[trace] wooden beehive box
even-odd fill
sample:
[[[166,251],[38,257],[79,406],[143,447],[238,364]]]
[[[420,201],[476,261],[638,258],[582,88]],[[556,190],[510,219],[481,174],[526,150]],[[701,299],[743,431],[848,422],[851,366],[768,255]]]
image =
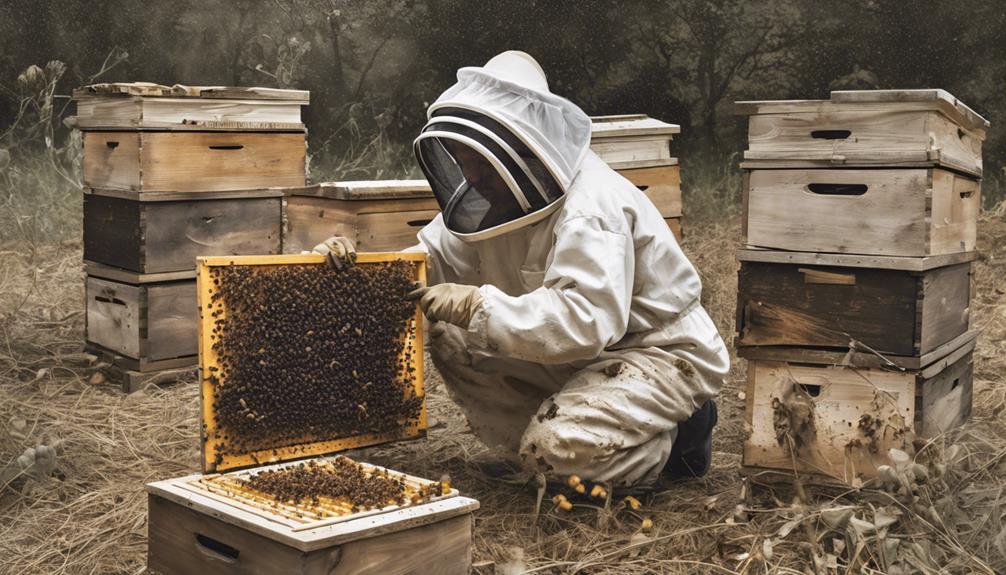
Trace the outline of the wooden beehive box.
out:
[[[164,86],[142,83],[103,84],[76,89],[74,95],[79,111],[73,122],[84,132],[83,180],[86,187],[141,192],[202,192],[305,185],[306,168],[306,131],[300,119],[300,107],[309,103],[306,91],[251,88]]]
[[[216,257],[199,258],[199,325],[203,474],[148,484],[149,512],[148,568],[155,573],[259,573],[342,574],[371,572],[464,574],[470,569],[471,515],[479,503],[458,495],[454,489],[431,491],[440,484],[363,464],[370,472],[398,477],[416,490],[430,489],[427,496],[413,503],[399,503],[360,512],[334,500],[315,504],[277,501],[240,483],[251,475],[292,465],[297,458],[325,466],[330,454],[352,448],[425,435],[425,406],[420,402],[417,418],[403,421],[393,430],[369,432],[343,416],[331,397],[293,399],[313,377],[330,377],[325,370],[349,371],[338,365],[315,361],[310,348],[290,351],[286,347],[304,344],[291,341],[284,349],[256,351],[263,367],[288,351],[287,360],[297,363],[299,381],[286,383],[276,405],[263,409],[253,402],[249,385],[256,385],[229,363],[245,356],[228,353],[227,346],[243,345],[225,337],[226,329],[252,329],[275,309],[263,304],[242,323],[235,323],[224,289],[250,289],[227,283],[258,274],[281,274],[294,268],[306,273],[329,273],[324,255],[297,255]],[[421,312],[417,309],[403,327],[394,360],[402,363],[400,382],[407,397],[423,398]],[[254,438],[259,419],[290,417],[295,401],[314,400],[331,409],[330,425],[266,437],[272,443],[265,447]],[[425,280],[425,260],[423,254],[359,254],[356,266],[376,266],[395,261],[405,261],[414,280]],[[319,314],[308,322],[289,326],[298,330],[318,326],[321,338],[340,325],[339,338],[362,337],[349,328],[349,317]],[[268,277],[254,297],[275,299],[275,304],[293,310],[313,300],[305,291],[270,289]],[[248,397],[253,421],[243,428],[228,424],[222,412],[236,407],[235,396],[244,410]],[[352,382],[367,376],[353,371]],[[343,345],[337,341],[327,341],[318,346]],[[227,384],[235,385],[231,394],[225,393]],[[232,275],[214,273],[225,267]],[[341,388],[345,394],[357,393],[351,388]],[[288,362],[283,371],[294,370]]]
[[[232,192],[209,192],[189,193],[181,192],[145,193],[99,189],[84,191],[84,259],[144,274],[194,270],[197,255],[280,254],[281,250],[283,192],[279,189]]]
[[[736,113],[749,116],[749,147],[743,157],[750,168],[894,167],[944,167],[976,177],[982,176],[981,146],[990,123],[943,89],[909,90],[832,91],[829,100],[747,101],[736,103]]]
[[[663,122],[641,114],[598,116],[591,117],[592,125],[591,149],[613,169],[620,170],[675,165],[677,160],[671,156],[670,145],[674,134],[680,133],[680,126]]]
[[[392,251],[405,249],[418,243],[417,233],[438,215],[439,207],[426,180],[389,180],[385,181],[362,181],[330,182],[288,191],[286,201],[284,251],[293,254],[311,250],[315,246],[334,234],[351,238],[359,251]]]
[[[980,186],[978,181],[951,171],[937,168],[876,168],[868,169],[828,168],[756,169],[745,174],[743,227],[744,241],[751,246],[783,250],[891,256],[921,257],[971,251],[975,249],[980,198]]]
[[[856,256],[748,249],[740,251],[737,315],[738,346],[802,346],[845,349],[853,339],[883,354],[918,356],[927,354],[960,336],[968,330],[973,252],[923,258]]]
[[[868,352],[846,353],[800,349],[742,348],[738,353],[748,361],[746,421],[749,434],[744,444],[743,465],[751,471],[768,470],[814,474],[846,484],[857,485],[875,475],[878,466],[892,464],[887,455],[892,448],[912,453],[914,438],[934,438],[966,422],[971,413],[973,365],[972,361],[975,333],[970,333],[940,351],[923,358],[881,357]]]
[[[195,365],[198,348],[196,343],[198,308],[197,310],[195,276],[193,270],[154,274],[142,274],[119,269],[93,262],[85,262],[87,274],[85,290],[86,304],[86,337],[88,344],[115,355],[115,364],[121,368],[141,372]]]

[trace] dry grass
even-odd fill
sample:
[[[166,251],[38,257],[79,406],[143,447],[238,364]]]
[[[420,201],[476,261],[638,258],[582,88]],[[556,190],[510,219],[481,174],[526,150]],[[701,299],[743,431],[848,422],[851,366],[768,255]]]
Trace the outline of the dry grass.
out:
[[[447,398],[436,374],[430,373],[430,412],[436,422],[427,440],[368,450],[367,459],[431,478],[447,471],[461,491],[482,501],[475,528],[476,573],[896,573],[994,573],[1005,569],[1006,533],[1002,529],[1006,436],[1002,413],[1006,407],[1006,225],[1001,212],[982,217],[981,258],[976,267],[978,295],[973,307],[974,320],[985,332],[976,354],[975,410],[973,422],[954,439],[960,447],[942,454],[945,437],[931,449],[933,462],[947,465],[946,474],[918,487],[915,499],[877,489],[844,493],[807,486],[805,496],[797,499],[791,489],[746,488],[738,472],[743,434],[739,361],[722,398],[714,467],[704,480],[667,485],[645,499],[641,513],[602,514],[587,508],[533,517],[533,487],[486,478],[473,463],[493,457],[468,432],[466,423]],[[145,483],[198,470],[197,395],[192,383],[152,389],[124,397],[109,383],[89,384],[94,369],[82,353],[82,282],[80,243],[70,242],[25,252],[22,244],[0,248],[0,469],[30,446],[61,443],[56,474],[40,482],[21,475],[0,486],[0,570],[4,573],[141,573],[145,562]],[[739,234],[735,220],[702,226],[692,223],[685,246],[704,276],[706,304],[726,338],[732,333],[736,269],[731,248]],[[858,521],[827,526],[848,505]],[[655,528],[647,535],[638,534],[639,519],[651,516]],[[880,534],[870,532],[869,526],[889,518],[895,522]],[[828,553],[834,553],[840,570],[827,569]],[[856,569],[845,568],[855,556]]]

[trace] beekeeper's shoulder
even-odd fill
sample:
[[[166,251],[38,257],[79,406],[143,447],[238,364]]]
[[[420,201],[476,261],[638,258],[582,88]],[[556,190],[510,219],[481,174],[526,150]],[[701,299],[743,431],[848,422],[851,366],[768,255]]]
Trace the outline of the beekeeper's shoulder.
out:
[[[637,209],[639,190],[607,165],[594,152],[588,152],[576,177],[573,181],[567,193],[560,220],[567,221],[579,218],[591,218],[600,220],[605,229],[621,233],[629,233],[631,226],[631,216]]]

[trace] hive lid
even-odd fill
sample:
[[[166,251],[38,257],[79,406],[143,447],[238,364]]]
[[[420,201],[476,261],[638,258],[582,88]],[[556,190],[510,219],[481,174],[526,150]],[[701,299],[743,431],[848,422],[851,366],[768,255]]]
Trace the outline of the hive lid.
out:
[[[679,125],[671,124],[649,117],[644,114],[629,114],[625,115],[592,116],[592,142],[608,138],[670,136],[681,132]]]
[[[309,103],[309,91],[258,87],[200,86],[189,86],[178,84],[169,86],[146,82],[132,82],[128,83],[102,83],[75,88],[72,95],[76,99],[91,97],[119,97],[130,96],[153,97],[233,99],[250,100],[280,100],[297,102],[305,105]]]
[[[354,201],[361,200],[402,199],[420,199],[433,198],[432,190],[427,180],[390,180],[356,181],[326,182],[302,188],[291,189],[288,195],[320,197],[333,199]]]
[[[978,257],[976,251],[918,257],[900,256],[884,256],[786,251],[748,246],[737,251],[738,261],[751,262],[867,268],[920,272],[928,270],[972,261]]]
[[[295,255],[199,257],[197,265],[197,291],[199,310],[199,364],[201,396],[202,471],[208,473],[329,454],[349,449],[424,436],[426,426],[425,399],[423,386],[422,312],[417,308],[402,327],[405,335],[396,360],[406,369],[412,369],[412,380],[402,388],[419,400],[418,416],[400,427],[389,431],[374,430],[345,433],[333,428],[314,432],[294,430],[294,435],[270,444],[244,445],[247,434],[262,431],[252,422],[245,431],[221,423],[216,415],[224,409],[239,409],[243,415],[266,418],[287,413],[283,396],[272,395],[268,400],[281,404],[277,411],[274,403],[263,409],[255,405],[239,404],[247,393],[237,386],[222,399],[215,398],[229,384],[238,384],[228,380],[227,361],[220,355],[227,342],[215,334],[218,320],[228,320],[228,310],[222,298],[214,299],[214,295],[229,279],[213,272],[218,268],[249,268],[248,273],[263,273],[287,266],[327,266],[325,256],[314,254]],[[426,281],[425,255],[420,253],[359,253],[356,265],[360,267],[395,261],[410,262],[412,280]],[[340,332],[320,333],[318,337],[334,337],[331,341],[318,342],[323,353],[326,345],[337,345],[345,338],[354,338],[344,327]],[[309,297],[301,297],[296,292],[286,291],[281,294],[288,299],[283,306],[311,305]],[[306,352],[291,359],[286,355],[286,370],[290,369],[289,361],[318,361],[319,354]],[[345,319],[329,316],[333,321],[321,324],[324,330],[334,330]],[[341,369],[334,360],[327,365],[316,368],[325,376],[324,369]],[[365,389],[374,382],[359,383],[360,376],[353,374],[354,385]],[[265,362],[274,358],[269,352],[259,351]],[[268,317],[268,313],[259,308],[262,317]],[[302,314],[312,314],[312,309],[302,310]],[[290,387],[291,396],[297,392]]]
[[[983,131],[989,127],[989,122],[947,91],[940,89],[912,89],[908,90],[865,90],[831,91],[829,100],[785,100],[741,101],[735,102],[735,115],[779,114],[818,111],[822,112],[845,109],[899,111],[922,110],[936,110],[946,115],[957,124],[973,130]]]

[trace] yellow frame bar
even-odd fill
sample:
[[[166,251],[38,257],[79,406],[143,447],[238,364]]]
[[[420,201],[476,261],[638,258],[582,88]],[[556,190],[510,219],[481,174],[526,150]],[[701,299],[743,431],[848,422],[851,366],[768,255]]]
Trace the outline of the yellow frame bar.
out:
[[[220,464],[216,462],[219,443],[214,415],[213,387],[208,378],[210,366],[217,366],[218,358],[213,348],[214,337],[212,331],[215,320],[226,316],[226,309],[221,302],[213,302],[213,284],[210,272],[212,267],[271,265],[322,265],[326,263],[326,256],[315,254],[293,254],[289,255],[243,256],[217,256],[197,258],[197,298],[199,309],[199,373],[200,377],[202,468],[203,474],[334,453],[345,450],[405,439],[412,439],[424,436],[426,428],[426,412],[423,363],[423,315],[417,304],[412,324],[412,365],[415,370],[414,388],[417,396],[422,399],[419,420],[395,432],[379,434],[369,434],[326,440],[310,440],[290,446],[233,455],[223,455]],[[358,253],[356,265],[400,261],[416,262],[415,280],[426,282],[426,256],[421,253],[389,252]],[[217,318],[211,315],[214,311],[218,312]]]

